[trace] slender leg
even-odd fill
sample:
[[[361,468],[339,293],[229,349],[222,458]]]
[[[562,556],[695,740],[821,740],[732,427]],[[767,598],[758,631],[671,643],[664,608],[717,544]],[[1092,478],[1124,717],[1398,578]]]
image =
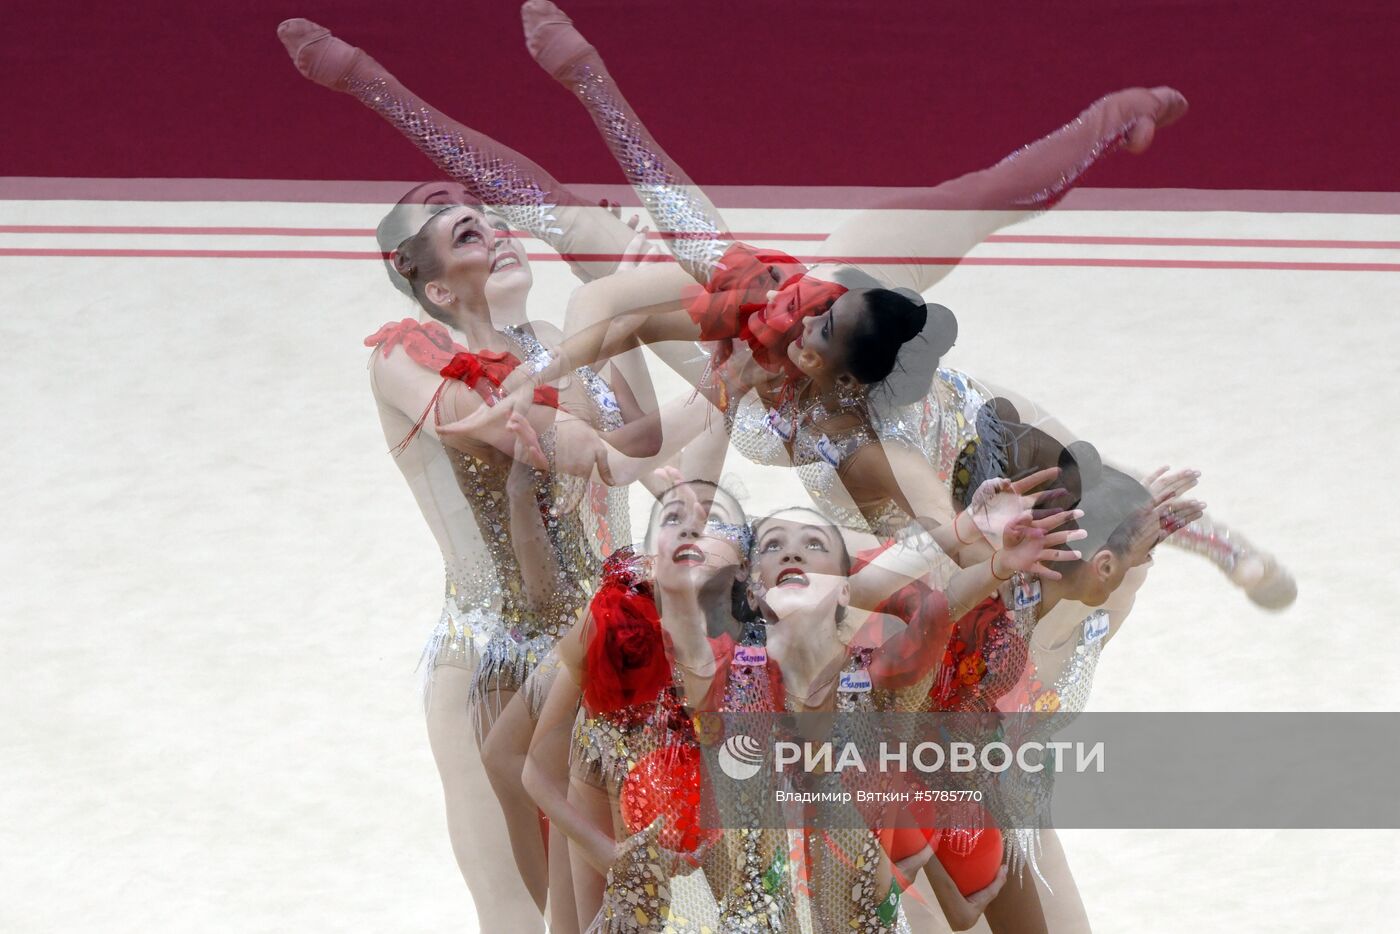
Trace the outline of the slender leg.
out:
[[[1024,871],[1010,875],[1000,892],[986,908],[985,918],[993,934],[1048,934],[1048,928],[1034,879],[1029,872]]]
[[[1217,566],[1233,583],[1242,588],[1253,602],[1266,609],[1282,609],[1292,604],[1297,597],[1297,586],[1291,574],[1271,555],[1254,547],[1245,537],[1211,516],[1207,515],[1176,532],[1166,539],[1166,544],[1203,556]]]
[[[995,231],[1055,205],[1095,162],[1120,148],[1139,153],[1149,145],[1157,127],[1176,121],[1186,110],[1185,98],[1170,88],[1146,89],[1134,88],[1105,96],[1057,131],[1015,152],[992,167],[948,181],[925,193],[908,196],[869,211],[860,212],[838,226],[818,250],[829,261],[855,266],[892,286],[923,292],[947,274],[966,253]]]
[[[571,870],[580,929],[587,930],[601,909],[606,879],[579,853],[571,850]],[[569,803],[594,822],[596,826],[606,829],[610,834],[613,830],[613,808],[606,792],[576,780],[570,780],[568,795]]]
[[[492,724],[482,745],[482,756],[490,782],[504,815],[515,863],[525,885],[540,912],[545,910],[548,879],[547,861],[537,806],[522,785],[521,776],[533,729],[524,693],[516,692]]]
[[[662,149],[646,129],[613,81],[596,50],[588,43],[559,8],[547,0],[529,0],[521,10],[529,50],[541,67],[580,99],[659,229],[667,236],[667,246],[678,261],[698,282],[705,283],[731,240],[716,208]]]
[[[1157,128],[1177,120],[1186,110],[1185,98],[1169,88],[1124,90],[1101,99],[1060,130],[1012,154],[993,167],[944,183],[930,192],[857,215],[840,226],[820,249],[821,255],[856,266],[893,285],[925,291],[986,235],[1056,203],[1097,160],[1121,147],[1140,153],[1149,146]],[[671,251],[696,280],[705,283],[731,239],[717,210],[648,132],[607,71],[600,56],[559,9],[547,0],[529,0],[522,10],[528,47],[542,68],[579,98],[660,229],[671,236]]]
[[[1042,850],[1039,863],[1042,873],[1053,888],[1053,894],[1038,884],[1037,888],[1051,934],[1090,934],[1091,926],[1088,915],[1076,885],[1063,849],[1053,828],[1046,827],[1041,832]]]
[[[634,232],[605,209],[584,202],[529,159],[441,113],[420,99],[371,57],[308,20],[294,19],[282,23],[277,32],[302,75],[330,89],[350,94],[390,123],[482,203],[496,207],[514,227],[525,230],[557,250],[585,280],[605,275],[614,270]]]
[[[549,904],[550,934],[579,934],[580,928],[574,889],[569,841],[567,837],[551,824],[549,830],[548,858],[549,868]]]
[[[541,918],[508,852],[506,827],[500,807],[491,795],[483,794],[487,779],[476,744],[476,731],[469,712],[471,671],[450,665],[438,665],[432,672],[428,697],[427,724],[430,746],[442,780],[449,835],[454,855],[480,917],[499,919],[500,930],[528,932],[542,930]]]

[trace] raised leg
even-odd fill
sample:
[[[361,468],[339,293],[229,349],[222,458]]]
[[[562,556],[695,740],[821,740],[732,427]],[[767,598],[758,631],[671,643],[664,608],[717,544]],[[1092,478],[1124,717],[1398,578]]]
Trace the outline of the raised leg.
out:
[[[1253,546],[1245,537],[1210,515],[1206,515],[1176,532],[1166,539],[1166,544],[1204,557],[1215,565],[1256,604],[1266,609],[1280,610],[1289,606],[1296,600],[1297,588],[1294,578],[1273,556]]]
[[[855,215],[838,226],[818,250],[828,261],[856,266],[890,285],[923,292],[949,272],[965,254],[993,232],[1055,205],[1097,161],[1122,147],[1134,153],[1146,150],[1157,128],[1175,121],[1186,112],[1186,100],[1171,88],[1133,88],[1105,96],[1055,132],[1016,151],[992,167],[948,181],[925,193],[907,196]]]
[[[655,141],[621,93],[598,54],[557,6],[547,0],[529,0],[521,9],[528,49],[543,69],[578,97],[590,114],[611,151],[664,236],[670,252],[697,281],[704,284],[730,242],[724,223],[714,206]]]
[[[539,166],[518,153],[452,119],[421,100],[369,55],[332,35],[327,29],[302,18],[282,22],[277,33],[300,72],[307,78],[330,89],[350,94],[394,126],[448,175],[465,186],[474,198],[497,209],[511,224],[548,243],[569,261],[580,278],[590,279],[610,273],[616,266],[635,233],[604,208],[582,201]]]

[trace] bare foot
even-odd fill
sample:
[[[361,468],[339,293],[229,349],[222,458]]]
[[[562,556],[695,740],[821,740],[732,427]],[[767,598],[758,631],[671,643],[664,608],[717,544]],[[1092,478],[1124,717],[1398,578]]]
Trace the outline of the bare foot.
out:
[[[1243,588],[1251,601],[1262,608],[1281,611],[1294,603],[1297,596],[1297,585],[1291,574],[1271,556],[1255,553],[1243,557],[1230,575],[1231,580]]]
[[[549,0],[529,0],[522,7],[521,12],[527,48],[534,59],[546,72],[557,79],[562,77],[573,67],[585,59],[598,57],[596,51],[577,30],[568,16]]]
[[[1151,89],[1151,93],[1162,102],[1162,108],[1154,118],[1158,127],[1165,127],[1175,122],[1185,115],[1189,108],[1189,104],[1186,98],[1178,91],[1169,87],[1164,86]]]
[[[1146,151],[1152,143],[1157,128],[1167,126],[1179,120],[1186,112],[1189,106],[1184,96],[1174,89],[1165,86],[1151,89],[1150,93],[1159,101],[1157,111],[1150,117],[1146,116],[1139,118],[1129,130],[1125,148],[1131,153],[1140,154]]]
[[[345,90],[346,80],[361,64],[373,61],[360,50],[333,36],[328,29],[306,19],[289,19],[280,24],[277,31],[279,38],[303,76],[316,83],[333,90]]]

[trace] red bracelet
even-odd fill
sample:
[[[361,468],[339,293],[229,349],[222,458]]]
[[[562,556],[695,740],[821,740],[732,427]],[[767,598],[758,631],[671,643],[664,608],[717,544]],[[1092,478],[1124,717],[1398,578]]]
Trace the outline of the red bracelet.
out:
[[[1014,572],[1006,578],[1002,578],[996,574],[995,567],[995,559],[1000,553],[1000,551],[995,551],[990,561],[990,567],[993,577],[997,580],[1003,582],[1009,582],[1014,576]]]
[[[976,539],[969,541],[964,541],[961,536],[957,526],[957,521],[966,513],[959,513],[955,516],[953,524],[955,537],[961,545],[970,545],[975,543]],[[976,527],[974,522],[974,531],[976,531]]]

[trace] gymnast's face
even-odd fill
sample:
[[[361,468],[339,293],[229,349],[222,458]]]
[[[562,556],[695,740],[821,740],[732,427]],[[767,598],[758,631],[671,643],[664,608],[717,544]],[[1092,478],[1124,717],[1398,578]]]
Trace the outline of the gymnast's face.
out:
[[[447,307],[460,300],[484,300],[484,288],[490,273],[494,250],[494,234],[481,210],[474,206],[459,205],[447,208],[434,215],[423,228],[422,233],[435,256],[439,273],[424,288],[429,301]]]
[[[485,216],[493,235],[493,250],[486,292],[488,299],[499,297],[517,296],[529,290],[533,283],[533,273],[522,241],[513,235],[508,222],[498,214],[488,209]]]
[[[781,613],[774,612],[774,603],[780,598],[787,603],[801,603],[805,594],[825,593],[835,584],[845,588],[847,575],[845,547],[837,529],[827,524],[804,520],[805,511],[793,511],[787,518],[771,517],[758,523],[754,548],[752,592],[765,616],[771,620],[781,617]]]
[[[653,543],[655,575],[658,585],[664,589],[675,587],[701,587],[711,582],[722,580],[727,583],[744,578],[747,568],[742,539],[747,535],[746,517],[724,495],[716,496],[713,488],[703,485],[682,484],[666,494],[655,515],[649,537]]]
[[[788,348],[788,357],[802,373],[820,384],[829,384],[841,379],[849,379],[844,348],[848,346],[860,316],[868,313],[858,291],[846,291],[822,314],[810,316],[803,320],[800,335]],[[802,297],[795,294],[790,300],[798,302]]]

